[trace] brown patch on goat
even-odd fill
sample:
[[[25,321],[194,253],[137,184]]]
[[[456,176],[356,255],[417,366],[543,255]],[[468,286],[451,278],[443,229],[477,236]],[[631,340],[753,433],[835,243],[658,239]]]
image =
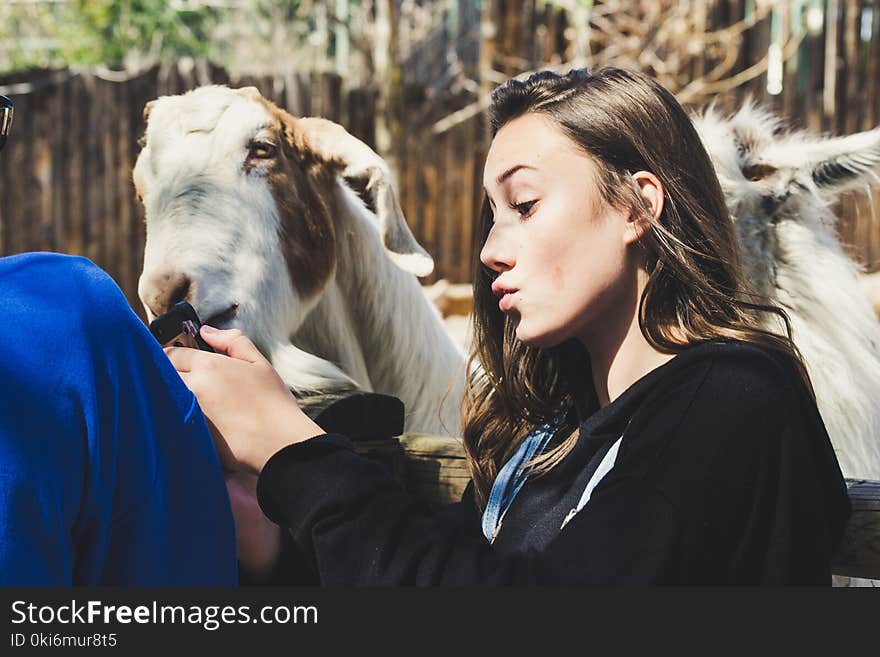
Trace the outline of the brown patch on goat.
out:
[[[309,298],[319,292],[331,278],[336,266],[336,234],[332,216],[331,206],[336,177],[341,170],[339,163],[326,161],[310,149],[301,131],[297,129],[297,119],[263,98],[254,98],[263,104],[276,123],[276,130],[279,137],[279,151],[267,173],[268,181],[275,197],[281,221],[282,250],[290,272],[292,285],[303,298]]]
[[[777,168],[771,165],[758,163],[748,166],[742,169],[744,177],[751,181],[759,181],[771,176],[777,172]]]

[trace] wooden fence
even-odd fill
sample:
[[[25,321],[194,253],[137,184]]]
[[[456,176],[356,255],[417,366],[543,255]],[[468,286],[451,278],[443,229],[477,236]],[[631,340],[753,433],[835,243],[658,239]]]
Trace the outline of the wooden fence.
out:
[[[298,115],[322,115],[339,122],[368,143],[374,144],[375,90],[347,89],[339,75],[294,73],[232,80],[224,70],[208,65],[155,67],[126,79],[93,71],[38,71],[0,79],[0,91],[12,96],[17,108],[12,136],[0,157],[0,255],[30,250],[52,250],[86,255],[108,271],[122,287],[132,305],[140,311],[135,289],[142,262],[144,239],[143,212],[134,195],[130,174],[137,152],[136,142],[143,130],[142,109],[147,100],[213,82],[257,86],[263,94]],[[482,19],[495,25],[494,35],[483,39],[479,66],[467,61],[447,93],[414,88],[403,89],[397,143],[389,156],[397,170],[403,208],[417,238],[436,259],[436,271],[426,282],[443,277],[461,283],[471,281],[472,232],[481,197],[481,165],[488,147],[484,121],[479,112],[461,121],[448,121],[451,115],[474,104],[477,94],[462,78],[477,70],[481,85],[545,62],[567,62],[574,50],[568,12],[545,2],[494,0],[486,4]],[[768,95],[765,73],[716,98],[720,106],[732,109],[749,94],[787,116],[794,125],[818,132],[845,133],[880,125],[880,0],[828,0],[828,11],[838,19],[805,36],[794,56],[785,63],[782,94]],[[841,235],[855,257],[871,270],[880,268],[880,189],[872,194],[853,193],[839,205]],[[769,16],[753,26],[744,38],[734,71],[747,71],[765,53],[772,34]],[[755,3],[743,0],[705,0],[707,30],[739,21]],[[461,17],[475,20],[471,9]]]

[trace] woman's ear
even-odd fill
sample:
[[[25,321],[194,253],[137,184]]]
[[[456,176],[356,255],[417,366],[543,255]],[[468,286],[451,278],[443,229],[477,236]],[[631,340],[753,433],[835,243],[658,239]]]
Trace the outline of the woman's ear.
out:
[[[654,221],[658,220],[662,213],[664,205],[664,192],[662,184],[653,173],[646,171],[638,171],[631,175],[642,200],[642,205],[651,216]],[[634,214],[629,217],[625,239],[628,244],[636,242],[650,230],[650,223],[646,217],[641,214]]]

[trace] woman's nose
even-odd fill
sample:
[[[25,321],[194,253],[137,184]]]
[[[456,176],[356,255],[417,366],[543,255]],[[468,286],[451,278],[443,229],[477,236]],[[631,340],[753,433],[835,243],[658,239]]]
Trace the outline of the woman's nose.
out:
[[[509,247],[505,247],[494,227],[490,232],[480,254],[481,263],[498,273],[511,269],[514,264],[514,260],[512,251]]]

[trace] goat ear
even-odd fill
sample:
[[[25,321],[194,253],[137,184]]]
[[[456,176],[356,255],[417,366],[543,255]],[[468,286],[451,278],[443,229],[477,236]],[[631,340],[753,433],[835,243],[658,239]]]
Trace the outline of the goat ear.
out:
[[[150,114],[157,100],[149,100],[145,105],[143,111],[143,120],[146,126],[148,122]]]
[[[820,191],[836,194],[846,189],[863,185],[869,177],[880,182],[874,170],[880,165],[880,127],[876,129],[851,135],[809,142],[785,149],[792,162],[784,162],[810,176]]]
[[[880,128],[848,136],[828,140],[821,144],[819,150],[825,150],[825,156],[817,161],[813,167],[811,174],[814,181],[818,187],[837,191],[863,183],[865,178],[870,175],[877,176],[872,170],[880,166]]]
[[[301,131],[306,147],[317,156],[329,162],[335,162],[343,167],[342,176],[364,180],[366,184],[366,192],[372,197],[381,238],[391,260],[402,269],[418,276],[425,276],[433,272],[433,259],[418,243],[410,231],[400,206],[391,171],[386,162],[367,145],[347,132],[343,127],[329,120],[317,118],[296,119],[295,129]]]
[[[257,87],[253,86],[249,86],[236,89],[234,91],[239,94],[245,96],[249,98],[258,99],[263,98],[260,92]]]

